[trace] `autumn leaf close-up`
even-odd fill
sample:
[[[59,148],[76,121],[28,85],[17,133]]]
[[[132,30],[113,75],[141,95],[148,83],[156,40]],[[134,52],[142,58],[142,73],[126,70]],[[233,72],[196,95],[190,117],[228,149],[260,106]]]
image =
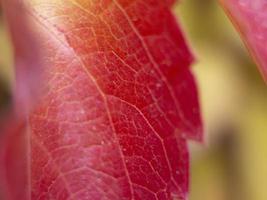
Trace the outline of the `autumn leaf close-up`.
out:
[[[252,199],[264,200],[267,196],[262,179],[267,179],[267,159],[263,156],[267,151],[266,125],[267,121],[267,94],[266,90],[267,70],[267,4],[265,0],[186,0],[182,1],[168,0],[1,0],[0,9],[0,200],[212,200]]]

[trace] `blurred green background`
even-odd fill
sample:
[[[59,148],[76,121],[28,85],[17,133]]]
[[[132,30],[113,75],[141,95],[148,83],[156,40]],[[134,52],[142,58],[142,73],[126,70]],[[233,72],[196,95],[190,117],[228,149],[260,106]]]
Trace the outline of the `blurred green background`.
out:
[[[216,0],[184,0],[176,5],[175,12],[179,17],[184,29],[188,36],[197,58],[197,63],[192,67],[197,78],[199,85],[201,102],[205,127],[205,146],[191,142],[191,157],[192,161],[191,168],[191,185],[190,200],[267,200],[267,88],[260,74],[229,20]]]
[[[199,83],[200,96],[205,126],[205,145],[191,142],[191,183],[190,200],[267,200],[267,194],[267,89],[255,65],[250,58],[239,37],[227,18],[216,0],[184,0],[175,6],[174,11],[178,15],[197,57],[197,63],[192,67]],[[11,51],[8,38],[1,19],[0,32],[0,50],[1,54],[0,63],[0,104],[3,110],[9,101],[9,89],[13,79],[12,70],[7,66],[12,66]]]

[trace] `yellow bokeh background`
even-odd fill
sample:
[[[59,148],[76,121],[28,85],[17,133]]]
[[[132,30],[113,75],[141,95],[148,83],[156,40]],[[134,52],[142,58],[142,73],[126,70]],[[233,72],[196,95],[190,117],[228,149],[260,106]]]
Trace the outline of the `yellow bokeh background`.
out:
[[[193,49],[197,56],[197,61],[193,68],[199,84],[199,89],[205,127],[205,144],[203,145],[191,142],[191,181],[190,200],[267,200],[267,194],[267,87],[239,37],[217,1],[213,0],[184,0],[177,4],[174,11],[180,18],[181,23],[187,34]]]

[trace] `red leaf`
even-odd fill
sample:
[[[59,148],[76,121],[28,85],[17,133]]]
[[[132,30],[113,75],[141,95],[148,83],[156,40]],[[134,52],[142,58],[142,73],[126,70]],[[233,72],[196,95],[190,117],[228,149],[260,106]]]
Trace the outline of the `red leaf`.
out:
[[[1,144],[0,155],[0,181],[0,189],[1,199],[5,199],[9,200],[18,200],[16,199],[24,200],[28,200],[30,195],[29,190],[29,157],[29,152],[30,148],[29,143],[29,138],[24,121],[19,122],[17,121],[14,122],[12,121],[17,118],[13,117],[12,120],[7,120],[11,122],[6,124],[10,128],[2,128],[1,134],[6,133],[3,135],[1,135],[0,146]]]
[[[186,199],[188,191],[188,159],[187,138],[202,140],[202,131],[196,87],[189,66],[193,59],[175,19],[170,11],[171,0],[117,0],[89,1],[84,0],[68,1],[37,0],[29,5],[28,10],[36,22],[35,32],[38,32],[38,45],[43,50],[42,57],[46,80],[41,85],[45,89],[38,104],[29,116],[29,130],[31,146],[30,180],[31,199],[95,199],[109,199],[113,200],[130,199],[140,200],[167,199]],[[11,189],[18,190],[18,186]]]
[[[30,144],[30,137],[26,123],[30,109],[33,108],[41,92],[42,75],[42,66],[43,68],[41,52],[33,30],[31,26],[32,21],[28,16],[21,1],[17,0],[0,1],[6,16],[5,16],[9,26],[10,36],[12,40],[14,52],[16,72],[16,80],[13,91],[14,101],[13,107],[5,120],[1,120],[0,127],[1,132],[0,145],[0,200],[5,196],[5,199],[16,200],[16,199],[25,200],[29,199],[30,192],[29,177],[30,154],[29,156]]]
[[[227,12],[241,34],[252,55],[255,59],[259,66],[263,76],[267,81],[267,47],[266,49],[267,41],[267,25],[266,27],[267,19],[267,2],[264,0],[221,0],[224,7]]]

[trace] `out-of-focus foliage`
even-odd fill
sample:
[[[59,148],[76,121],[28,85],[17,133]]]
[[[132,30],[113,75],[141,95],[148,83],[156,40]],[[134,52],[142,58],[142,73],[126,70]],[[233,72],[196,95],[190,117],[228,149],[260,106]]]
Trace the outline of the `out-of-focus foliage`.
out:
[[[0,59],[0,78],[6,83],[10,83],[10,82],[12,78],[12,68],[9,66],[12,66],[12,58],[11,51],[12,53],[10,42],[4,21],[3,17],[2,16],[0,12],[0,50],[1,54]]]
[[[235,200],[239,199],[246,200],[267,200],[267,133],[267,90],[261,76],[236,32],[217,1],[213,0],[187,0],[181,2],[181,4],[175,11],[183,16],[182,23],[187,31],[192,45],[195,50],[197,57],[197,62],[194,68],[200,87],[202,105],[206,129],[206,142],[204,146],[192,144],[192,173],[191,177],[192,181],[190,200]]]
[[[0,110],[4,111],[9,102],[10,98],[9,99],[10,90],[10,86],[13,79],[13,69],[9,66],[12,66],[12,56],[11,51],[12,53],[9,37],[8,39],[8,34],[5,26],[1,11],[1,8],[0,11]],[[0,117],[1,115],[3,113],[0,113]]]

